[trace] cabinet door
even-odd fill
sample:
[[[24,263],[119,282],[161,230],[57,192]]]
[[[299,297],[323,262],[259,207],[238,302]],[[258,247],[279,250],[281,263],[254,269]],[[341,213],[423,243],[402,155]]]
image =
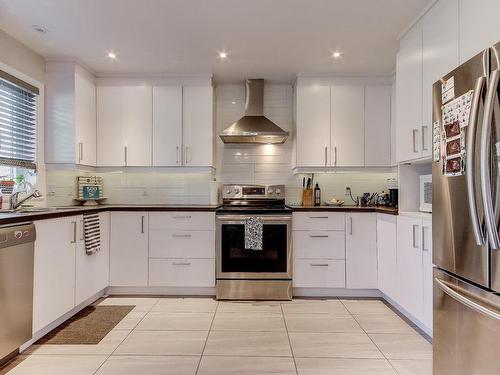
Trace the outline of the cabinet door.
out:
[[[422,68],[423,76],[423,97],[422,101],[423,105],[423,121],[421,127],[421,137],[422,156],[430,156],[432,152],[432,85],[444,75],[459,65],[459,54],[458,47],[459,43],[458,8],[458,0],[440,0],[434,5],[424,17],[422,23],[422,32],[423,64]]]
[[[460,0],[460,64],[465,62],[483,50],[499,42],[500,40],[500,28],[498,24],[500,17],[500,1],[496,0]]]
[[[103,212],[99,214],[101,239],[101,247],[99,251],[91,255],[87,255],[85,247],[83,221],[83,216],[78,216],[78,238],[76,248],[76,280],[75,305],[78,305],[94,295],[108,286],[109,282],[109,222],[110,212]]]
[[[432,332],[433,324],[433,275],[432,252],[432,220],[424,219],[422,222],[422,236],[421,240],[422,244],[423,266],[423,322]]]
[[[97,125],[98,143],[97,157],[99,166],[151,166],[152,113],[152,88],[147,86],[98,86],[97,91]]]
[[[316,86],[298,86],[296,98],[296,120],[297,124],[296,153],[296,163],[298,167],[324,167],[330,165],[330,119],[331,112],[330,109],[330,86]]]
[[[182,86],[163,86],[153,88],[153,166],[177,166],[182,164]]]
[[[418,320],[422,321],[423,317],[423,263],[421,247],[421,219],[402,216],[398,216],[397,223],[398,230],[397,233],[397,255],[398,277],[398,285],[400,289],[398,303]]]
[[[76,157],[75,163],[83,165],[96,166],[96,88],[92,79],[88,73],[84,72],[80,69],[76,67],[75,74],[75,111]]]
[[[378,288],[385,294],[395,300],[398,300],[397,275],[397,216],[392,215],[378,214],[377,217],[377,245],[378,267]]]
[[[42,220],[35,223],[37,235],[35,244],[34,271],[33,329],[33,333],[38,331],[59,318],[72,309],[75,305],[75,247],[77,236],[77,217],[64,217],[62,218]]]
[[[331,86],[331,142],[332,148],[330,160],[332,166],[341,167],[364,166],[364,86]]]
[[[377,277],[377,259],[376,236],[376,214],[364,213],[350,213],[346,215],[346,287],[354,289],[377,289],[378,282]]]
[[[213,88],[210,86],[187,86],[183,88],[183,142],[184,146],[183,155],[183,161],[185,166],[213,166]]]
[[[397,58],[396,81],[397,108],[396,115],[396,150],[398,162],[415,159],[421,157],[421,147],[420,143],[422,120],[422,26],[419,21],[400,41],[400,48]]]
[[[110,286],[147,286],[148,282],[148,216],[147,212],[111,212],[110,249]]]
[[[365,166],[391,166],[391,86],[387,85],[374,85],[365,87],[365,135],[364,139],[365,151]]]

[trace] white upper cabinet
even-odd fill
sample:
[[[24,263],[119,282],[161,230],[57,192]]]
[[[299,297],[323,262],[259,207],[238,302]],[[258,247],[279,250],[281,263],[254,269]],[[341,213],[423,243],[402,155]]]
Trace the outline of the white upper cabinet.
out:
[[[499,25],[500,15],[500,1],[496,0],[460,0],[460,63],[464,63],[478,53],[496,43],[500,42],[500,29]]]
[[[178,166],[182,165],[182,86],[161,86],[157,87],[153,87],[153,166]]]
[[[45,162],[52,164],[77,164],[91,166],[96,166],[96,90],[93,76],[88,72],[74,63],[51,62],[46,65],[45,135]]]
[[[151,86],[97,86],[97,131],[98,137],[97,162],[98,166],[151,166],[152,162],[152,90]]]
[[[423,119],[421,131],[421,149],[423,157],[430,156],[432,148],[432,85],[444,75],[459,65],[459,29],[458,0],[440,0],[434,5],[424,17],[422,21],[422,53],[423,63],[422,68],[423,90],[422,94],[423,98]]]
[[[310,167],[330,166],[330,127],[331,116],[330,87],[328,86],[309,85],[311,86],[297,86],[296,103],[297,141],[296,140],[297,166]]]
[[[96,166],[96,88],[92,76],[79,67],[75,72],[75,125],[76,135],[76,158],[75,163],[83,165]]]
[[[331,147],[332,147],[330,159],[332,167],[355,167],[364,166],[364,86],[331,86]]]
[[[364,121],[365,165],[371,167],[387,166],[391,165],[391,93],[392,87],[389,85],[374,85],[365,87],[365,117]]]
[[[400,49],[397,56],[396,87],[397,102],[396,121],[396,153],[398,162],[419,158],[421,155],[421,142],[420,142],[422,122],[422,25],[419,21],[400,41]]]
[[[210,86],[184,86],[183,91],[183,104],[182,108],[183,124],[183,161],[184,165],[189,166],[205,167],[213,165],[213,88]]]

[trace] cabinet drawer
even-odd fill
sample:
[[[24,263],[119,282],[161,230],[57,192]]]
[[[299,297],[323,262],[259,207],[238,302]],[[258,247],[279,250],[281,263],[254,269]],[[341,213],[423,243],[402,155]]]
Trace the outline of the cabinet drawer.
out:
[[[152,230],[215,230],[215,214],[212,212],[199,212],[183,211],[181,212],[172,212],[150,213],[149,229]]]
[[[293,249],[295,259],[315,259],[319,258],[330,259],[345,259],[345,231],[293,231]]]
[[[343,231],[345,227],[344,220],[344,213],[328,212],[302,212],[298,213],[293,213],[293,230],[316,230],[321,231],[338,230]]]
[[[161,286],[184,287],[211,287],[215,286],[215,259],[182,259],[149,259],[149,286]]]
[[[154,258],[215,258],[215,231],[162,231],[150,231],[149,236],[149,257]]]
[[[345,288],[345,260],[310,259],[298,259],[294,261],[293,287],[330,288]]]

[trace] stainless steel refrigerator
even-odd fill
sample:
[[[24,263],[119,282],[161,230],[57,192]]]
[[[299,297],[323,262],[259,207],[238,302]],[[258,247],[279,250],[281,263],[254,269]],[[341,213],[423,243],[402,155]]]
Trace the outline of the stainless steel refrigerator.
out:
[[[445,76],[433,85],[433,245],[434,281],[434,325],[433,329],[434,375],[500,375],[500,238],[499,234],[500,210],[500,111],[499,101],[500,43],[480,53]]]

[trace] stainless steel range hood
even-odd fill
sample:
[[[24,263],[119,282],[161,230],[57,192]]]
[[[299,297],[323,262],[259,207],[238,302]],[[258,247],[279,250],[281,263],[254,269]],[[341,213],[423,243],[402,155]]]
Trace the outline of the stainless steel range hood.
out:
[[[246,92],[245,115],[240,119],[222,131],[219,135],[224,143],[242,143],[265,144],[283,144],[289,136],[289,132],[285,131],[277,125],[268,119],[263,115],[264,83],[264,79],[248,79],[246,82]]]

